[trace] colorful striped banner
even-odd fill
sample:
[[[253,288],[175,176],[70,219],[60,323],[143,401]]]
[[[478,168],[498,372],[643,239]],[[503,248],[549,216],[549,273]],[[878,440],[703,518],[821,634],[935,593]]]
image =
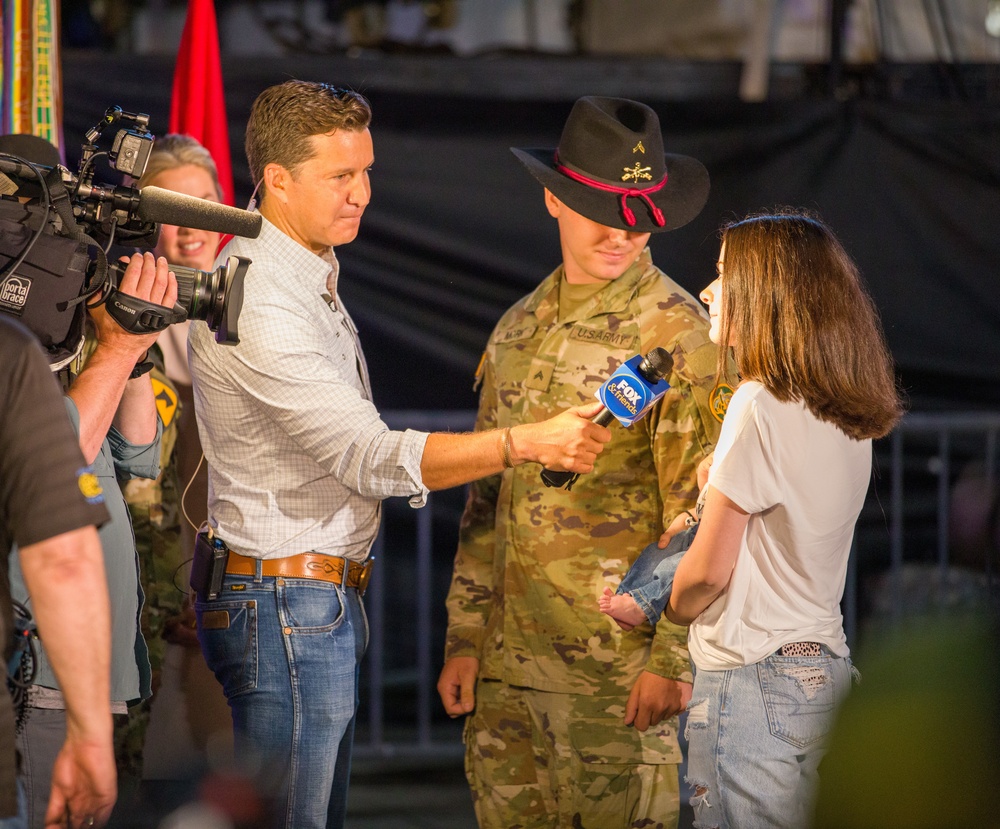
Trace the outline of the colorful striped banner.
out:
[[[62,150],[62,91],[59,52],[59,0],[0,0],[0,36],[2,40],[3,58],[0,67],[0,134],[30,133],[43,138]]]

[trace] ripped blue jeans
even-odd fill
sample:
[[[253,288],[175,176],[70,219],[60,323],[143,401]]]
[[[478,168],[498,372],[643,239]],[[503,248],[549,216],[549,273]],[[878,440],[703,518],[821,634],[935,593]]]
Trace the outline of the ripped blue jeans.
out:
[[[697,829],[798,829],[811,825],[820,764],[838,704],[848,692],[855,671],[849,658],[835,657],[824,647],[820,656],[771,656],[746,667],[722,671],[697,670],[687,716],[686,737],[689,743],[687,780],[697,793],[691,799]]]

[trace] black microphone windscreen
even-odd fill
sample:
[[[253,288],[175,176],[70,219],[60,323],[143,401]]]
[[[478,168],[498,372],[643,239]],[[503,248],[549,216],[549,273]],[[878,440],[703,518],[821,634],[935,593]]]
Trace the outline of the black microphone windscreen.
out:
[[[137,213],[143,220],[252,238],[256,238],[260,232],[262,221],[260,214],[186,195],[154,186],[146,186],[141,189]]]
[[[645,356],[639,368],[647,378],[657,381],[666,377],[670,374],[673,366],[673,359],[672,354],[662,347],[657,347],[650,350]]]

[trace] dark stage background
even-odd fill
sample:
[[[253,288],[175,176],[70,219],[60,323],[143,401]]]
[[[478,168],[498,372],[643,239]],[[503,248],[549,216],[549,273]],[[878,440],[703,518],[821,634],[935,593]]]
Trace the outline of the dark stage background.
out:
[[[378,68],[344,58],[303,57],[294,59],[230,60],[224,67],[237,196],[244,205],[251,191],[242,145],[246,114],[260,89],[291,77],[348,84],[366,93],[375,107],[373,197],[357,241],[337,251],[343,265],[342,293],[361,329],[379,405],[387,409],[475,408],[471,379],[490,330],[506,307],[537,284],[559,260],[556,226],[544,209],[541,189],[509,152],[509,146],[554,146],[574,98],[593,92],[639,98],[654,107],[661,117],[667,150],[697,156],[712,176],[712,194],[700,218],[679,231],[652,237],[654,260],[694,294],[713,277],[719,223],[749,212],[786,204],[813,208],[833,226],[860,265],[881,310],[888,338],[914,409],[979,409],[1000,406],[1000,304],[995,297],[1000,253],[1000,102],[890,100],[859,96],[844,101],[805,97],[754,104],[740,103],[733,94],[681,94],[640,70],[581,74],[569,85],[548,82],[557,65],[535,60],[504,84],[505,61],[381,62]],[[65,53],[64,57],[65,145],[73,167],[82,135],[110,105],[150,113],[153,134],[167,131],[173,59]],[[697,86],[697,65],[682,76]],[[434,67],[422,85],[420,66]],[[721,69],[705,64],[705,77]]]

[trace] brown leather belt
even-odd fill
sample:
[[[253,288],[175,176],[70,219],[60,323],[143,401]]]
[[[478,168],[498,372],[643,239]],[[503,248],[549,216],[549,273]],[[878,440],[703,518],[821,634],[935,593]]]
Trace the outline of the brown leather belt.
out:
[[[370,579],[374,559],[370,557],[363,563],[349,560],[339,557],[307,552],[283,558],[261,560],[261,575],[267,577],[276,577],[310,579],[329,582],[358,590],[360,595],[364,595]],[[234,575],[255,576],[258,559],[246,556],[230,551],[227,559],[226,572]]]

